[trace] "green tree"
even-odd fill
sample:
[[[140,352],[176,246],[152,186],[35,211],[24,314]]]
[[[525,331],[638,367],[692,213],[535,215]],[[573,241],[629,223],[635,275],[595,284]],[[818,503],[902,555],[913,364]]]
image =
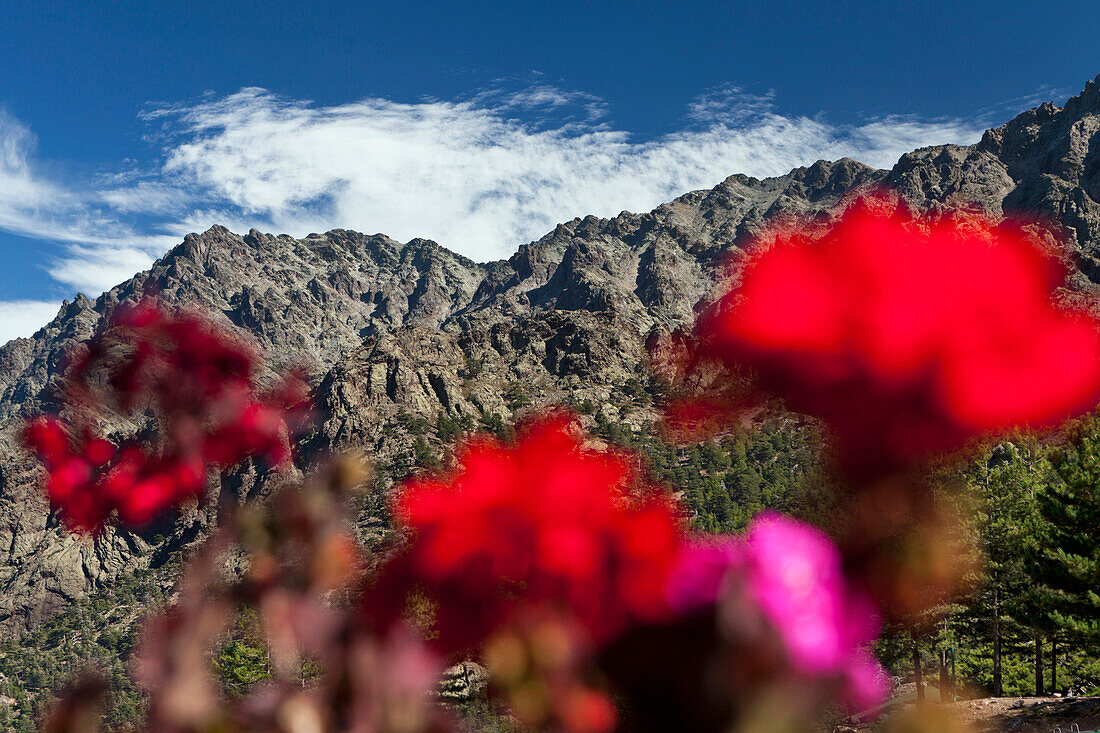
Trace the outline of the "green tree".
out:
[[[1052,462],[1060,480],[1052,483],[1040,497],[1039,508],[1045,521],[1038,545],[1032,555],[1030,569],[1052,628],[1056,629],[1062,639],[1072,645],[1097,651],[1100,647],[1100,419],[1090,417],[1074,425],[1068,432],[1069,441],[1052,455]]]
[[[234,626],[225,642],[217,650],[214,660],[214,666],[227,694],[234,696],[246,694],[256,683],[272,678],[272,666],[264,635],[255,609],[247,606],[239,612]]]
[[[220,649],[215,662],[220,678],[227,692],[231,695],[241,695],[246,693],[257,683],[271,678],[271,667],[267,650],[261,647],[252,645],[242,640],[231,640]]]
[[[1006,642],[1021,644],[1029,635],[1034,651],[1035,694],[1042,694],[1042,664],[1043,633],[1048,630],[1041,597],[1036,591],[1027,560],[1034,550],[1043,522],[1039,509],[1040,498],[1054,479],[1051,466],[1034,437],[1019,435],[994,447],[983,464],[975,469],[975,520],[979,533],[980,546],[985,558],[986,577],[984,585],[962,617],[970,616],[972,630],[975,613],[988,620],[984,635],[978,628],[977,641],[988,641],[990,658],[989,688],[996,697],[1005,694],[1003,660]]]
[[[423,435],[417,437],[413,447],[413,459],[416,466],[423,469],[432,469],[437,467],[438,463]]]

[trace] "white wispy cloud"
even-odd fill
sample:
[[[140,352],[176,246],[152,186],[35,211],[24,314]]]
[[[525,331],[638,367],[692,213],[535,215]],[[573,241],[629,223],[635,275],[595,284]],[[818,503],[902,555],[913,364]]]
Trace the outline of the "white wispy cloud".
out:
[[[97,294],[125,279],[152,263],[154,255],[163,250],[167,241],[164,237],[136,231],[119,218],[127,209],[126,195],[133,201],[134,195],[125,191],[141,191],[141,186],[119,191],[96,192],[77,181],[61,181],[42,172],[36,164],[36,140],[29,128],[0,108],[0,229],[30,238],[67,244],[65,258],[43,264],[60,284],[88,294]],[[3,312],[6,316],[42,303],[38,301],[9,301]],[[29,312],[42,313],[40,308]]]
[[[0,301],[0,346],[15,338],[28,337],[50,321],[59,311],[62,303],[30,300],[18,300],[14,301]]]
[[[762,95],[750,93],[736,84],[726,84],[705,92],[694,99],[688,106],[687,118],[695,122],[730,126],[756,116],[763,116],[773,112],[776,94],[772,90]]]
[[[609,122],[608,105],[595,96],[538,83],[522,88],[486,90],[461,101],[427,100],[413,104],[373,98],[329,107],[278,96],[258,88],[145,110],[153,163],[126,161],[86,182],[45,175],[35,163],[34,138],[27,126],[0,112],[0,229],[66,244],[65,255],[45,265],[58,284],[94,295],[145,268],[185,233],[220,223],[238,230],[253,228],[299,235],[339,227],[387,234],[401,240],[425,236],[479,261],[507,257],[520,244],[542,235],[560,221],[587,214],[611,216],[622,210],[645,211],[686,191],[714,186],[730,174],[780,175],[797,166],[847,156],[877,167],[890,167],[903,152],[929,144],[974,142],[980,135],[985,121],[883,118],[856,125],[835,125],[825,119],[780,114],[773,94],[751,95],[732,85],[702,94],[685,112],[680,130],[644,142]]]
[[[57,219],[75,208],[76,204],[71,193],[42,179],[31,170],[30,160],[37,145],[35,139],[29,128],[0,108],[0,228],[16,233],[51,238],[59,237],[67,227]]]
[[[518,244],[539,236],[560,221],[590,213],[606,217],[624,210],[644,211],[688,190],[713,186],[735,171],[755,176],[780,175],[799,165],[848,156],[877,167],[890,167],[901,154],[919,146],[949,142],[968,143],[977,140],[985,126],[963,121],[890,118],[855,126],[837,126],[820,119],[779,115],[770,97],[752,97],[731,86],[703,96],[689,109],[686,129],[651,141],[633,142],[630,133],[602,124],[568,123],[554,128],[522,120],[509,113],[524,100],[513,95],[500,107],[485,106],[485,101],[402,104],[380,99],[326,107],[275,96],[261,89],[246,89],[225,98],[155,112],[159,118],[173,120],[177,141],[168,152],[165,172],[186,182],[198,199],[219,203],[240,217],[294,234],[337,226],[386,233],[397,238],[428,237],[477,260],[508,257]],[[541,88],[531,91],[528,104],[555,108],[592,101]]]
[[[128,279],[137,273],[147,269],[154,263],[154,258],[148,251],[134,247],[107,245],[101,244],[97,246],[73,245],[67,248],[67,256],[56,260],[48,266],[48,272],[55,280],[76,290],[94,296]],[[166,241],[161,249],[166,250],[178,241],[173,237],[170,242]]]

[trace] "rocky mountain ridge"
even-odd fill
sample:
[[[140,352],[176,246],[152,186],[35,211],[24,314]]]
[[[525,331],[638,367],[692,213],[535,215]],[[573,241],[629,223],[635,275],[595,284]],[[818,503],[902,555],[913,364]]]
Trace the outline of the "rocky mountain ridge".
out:
[[[934,146],[907,153],[887,172],[850,160],[822,161],[764,181],[735,174],[711,189],[688,193],[647,213],[573,219],[502,261],[478,264],[425,239],[401,243],[384,236],[337,230],[300,239],[251,231],[243,237],[218,226],[186,238],[150,269],[93,300],[79,295],[36,335],[0,346],[0,629],[17,632],[120,574],[158,562],[201,532],[212,519],[212,505],[187,510],[172,524],[141,535],[110,531],[95,540],[68,537],[38,492],[36,467],[16,444],[22,417],[58,407],[54,391],[67,348],[94,333],[117,304],[154,291],[169,303],[197,303],[256,342],[275,367],[302,364],[316,383],[321,418],[316,430],[301,441],[304,457],[349,447],[365,448],[393,466],[416,442],[410,419],[472,427],[505,424],[535,405],[556,402],[589,403],[624,420],[647,420],[646,407],[630,408],[637,385],[645,382],[645,340],[691,322],[695,307],[718,283],[726,256],[767,223],[782,217],[827,217],[859,193],[886,187],[918,210],[940,212],[972,205],[995,217],[1018,212],[1050,221],[1075,267],[1074,283],[1089,291],[1100,279],[1100,76],[1062,107],[1046,103],[985,134],[975,146]],[[224,478],[221,489],[241,494],[263,492],[268,477],[247,466]]]

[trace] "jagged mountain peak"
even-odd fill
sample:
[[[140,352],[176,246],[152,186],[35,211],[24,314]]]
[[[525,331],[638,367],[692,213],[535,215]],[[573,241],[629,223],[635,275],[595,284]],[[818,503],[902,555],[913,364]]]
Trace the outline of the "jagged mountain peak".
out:
[[[520,408],[513,390],[526,390],[542,400],[577,395],[614,410],[616,384],[643,373],[646,333],[666,333],[692,320],[695,306],[715,289],[719,262],[749,236],[778,217],[827,215],[862,191],[887,185],[917,210],[937,211],[974,204],[997,216],[1006,211],[1032,214],[1056,223],[1083,276],[1100,280],[1100,93],[1095,80],[1062,108],[1044,104],[987,133],[979,144],[933,146],[905,154],[889,172],[848,159],[817,162],[768,179],[733,174],[711,189],[689,192],[648,212],[578,217],[523,245],[508,259],[479,264],[425,238],[406,242],[340,229],[299,238],[251,230],[242,236],[220,226],[189,235],[149,269],[94,300],[78,296],[35,336],[0,346],[0,475],[0,627],[22,628],[90,589],[148,561],[151,551],[144,539],[113,532],[93,543],[77,544],[63,534],[38,493],[33,465],[13,440],[20,416],[46,407],[68,347],[95,332],[116,304],[153,290],[172,303],[198,303],[255,341],[276,365],[304,361],[311,365],[327,414],[308,446],[315,452],[353,444],[382,452],[407,449],[389,426],[404,411],[457,417],[511,419]],[[261,475],[227,477],[226,490],[262,490]],[[206,516],[197,511],[187,518],[192,537]]]
[[[1072,114],[1100,114],[1100,74],[1093,79],[1088,81],[1081,93],[1069,99],[1066,104],[1064,109]]]
[[[1091,188],[1088,184],[1095,182],[1099,152],[1091,142],[1100,126],[1100,87],[1097,80],[1090,80],[1080,94],[1069,99],[1062,108],[1048,102],[1020,114],[1000,127],[987,131],[976,147],[977,151],[988,152],[1004,161],[1015,178],[1045,174],[1057,176],[1075,184],[1085,181],[1093,200],[1100,200],[1100,188]]]

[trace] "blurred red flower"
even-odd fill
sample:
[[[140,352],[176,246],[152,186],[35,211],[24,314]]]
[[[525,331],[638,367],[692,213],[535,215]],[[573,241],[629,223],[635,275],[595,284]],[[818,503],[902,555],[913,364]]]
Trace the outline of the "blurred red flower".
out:
[[[407,552],[388,564],[367,603],[384,620],[402,612],[408,594],[424,589],[436,607],[437,644],[448,652],[469,649],[482,641],[490,631],[512,620],[519,606],[549,606],[570,611],[597,644],[608,640],[632,623],[661,619],[669,611],[665,596],[666,581],[682,543],[682,527],[670,497],[654,492],[641,499],[628,495],[629,482],[634,478],[629,460],[615,453],[585,449],[575,434],[573,419],[557,414],[529,426],[518,444],[510,448],[485,437],[473,440],[460,452],[457,472],[449,479],[431,478],[408,481],[392,505],[397,521],[415,533]]]
[[[1100,396],[1100,333],[1091,314],[1056,307],[1051,300],[1065,273],[1027,234],[978,219],[932,221],[889,210],[875,198],[854,205],[816,242],[794,231],[779,232],[774,245],[753,252],[742,270],[742,282],[698,322],[703,352],[755,369],[765,390],[784,398],[791,409],[822,418],[834,432],[844,465],[850,472],[887,470],[921,456],[957,449],[972,437],[1018,425],[1043,428],[1095,407]]]
[[[270,464],[281,464],[291,457],[287,431],[308,411],[309,396],[303,380],[292,374],[270,392],[260,393],[253,382],[260,358],[247,344],[205,318],[192,313],[169,314],[153,300],[118,308],[109,328],[92,340],[73,362],[67,374],[71,404],[85,403],[94,409],[110,406],[127,413],[147,405],[153,407],[164,426],[163,444],[156,448],[134,444],[120,449],[99,435],[88,413],[77,410],[72,421],[46,416],[29,422],[24,433],[26,445],[38,454],[48,472],[47,495],[71,528],[85,532],[98,532],[113,512],[128,526],[142,526],[170,507],[205,490],[208,465],[230,466],[250,456],[264,457]],[[106,380],[97,379],[92,374],[105,367]]]

